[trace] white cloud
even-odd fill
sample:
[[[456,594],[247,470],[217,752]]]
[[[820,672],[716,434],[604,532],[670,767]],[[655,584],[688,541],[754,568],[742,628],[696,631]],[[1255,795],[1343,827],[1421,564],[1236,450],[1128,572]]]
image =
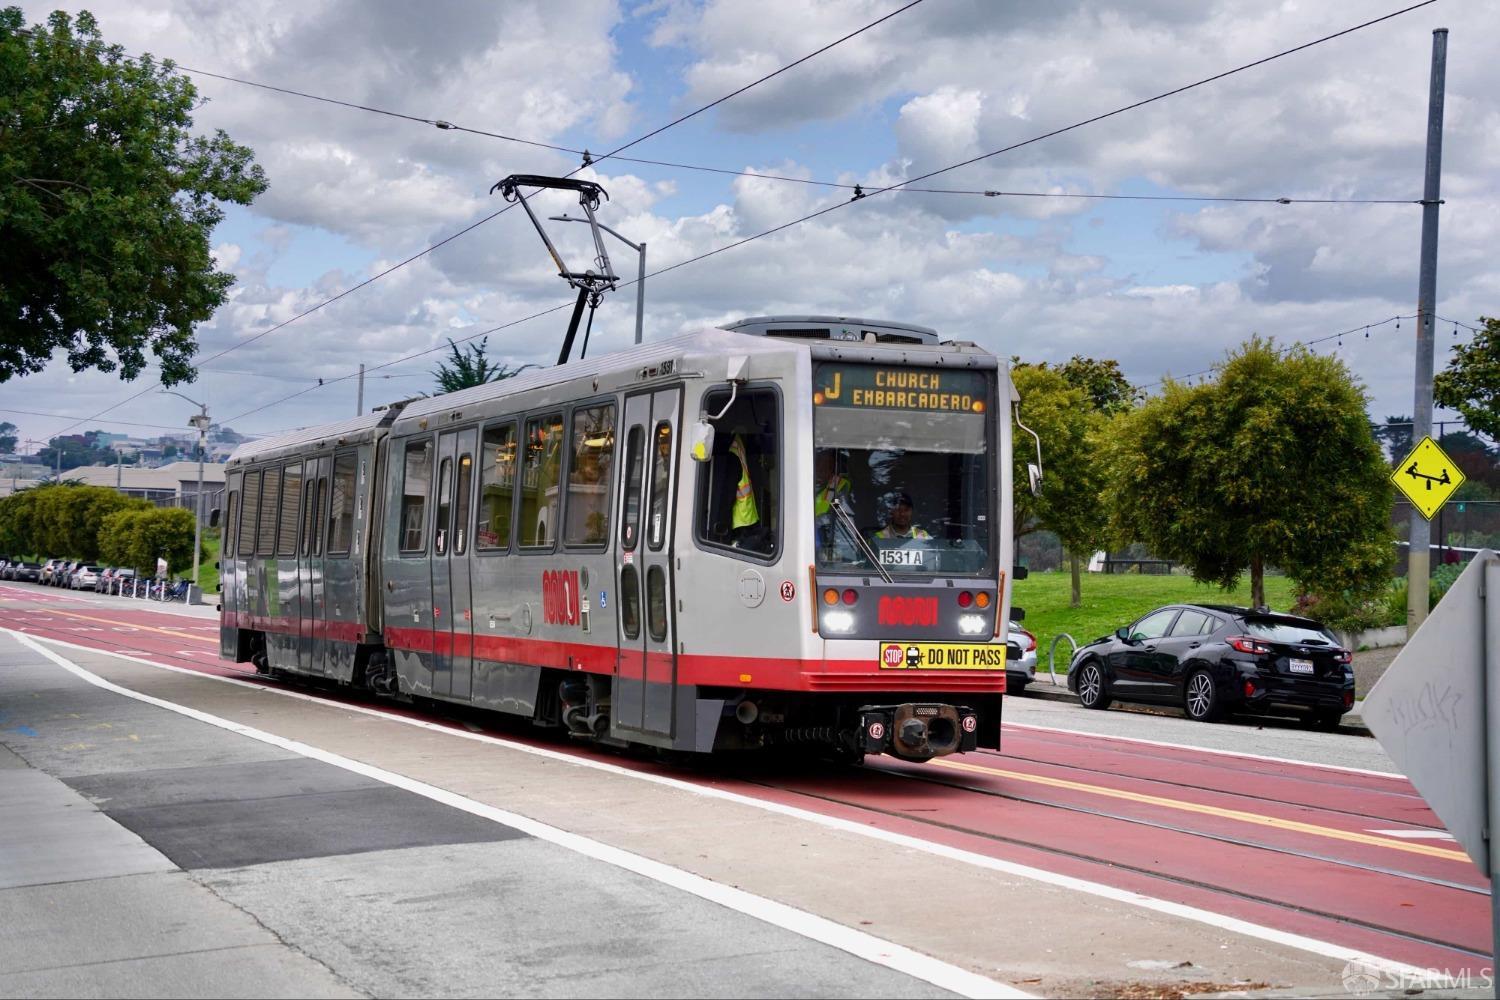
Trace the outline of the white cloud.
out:
[[[752,314],[811,311],[900,318],[1034,360],[1113,356],[1140,382],[1205,368],[1251,332],[1305,340],[1414,309],[1420,208],[1415,206],[1203,205],[894,193],[847,204],[848,192],[767,179],[770,174],[883,187],[1006,146],[1368,18],[1365,4],[1276,5],[1230,0],[1207,7],[1169,3],[1020,5],[950,0],[919,6],[634,151],[648,157],[746,169],[756,176],[729,179],[606,161],[589,173],[611,192],[600,219],[648,247],[652,269],[689,259],[827,207],[827,215],[647,282],[647,337]],[[347,0],[207,6],[180,0],[90,2],[110,40],[210,70],[596,153],[725,93],[895,8],[886,0],[651,2],[623,10],[607,0],[361,6]],[[1451,29],[1439,289],[1441,313],[1469,322],[1496,309],[1500,283],[1492,249],[1500,239],[1500,65],[1481,48],[1500,28],[1500,12],[1471,4],[1409,15],[1250,72],[936,177],[922,186],[979,190],[1414,199],[1420,195],[1429,31],[1442,19]],[[252,146],[272,181],[240,230],[216,237],[215,258],[240,277],[230,300],[199,334],[206,352],[242,342],[504,206],[488,187],[509,172],[566,173],[577,157],[202,79],[199,121]],[[199,385],[217,417],[247,411],[302,387],[405,357],[572,300],[527,220],[514,209],[435,252],[210,366],[258,376],[204,374]],[[9,406],[90,414],[136,391],[105,375],[73,375],[58,361],[44,373],[5,386]],[[1378,412],[1410,408],[1410,339],[1388,327],[1350,338],[1341,353],[1370,383]],[[353,383],[343,381],[245,419],[245,430],[306,424],[353,412]],[[563,311],[491,335],[490,350],[515,362],[552,360],[567,316]],[[633,292],[623,290],[601,307],[591,354],[628,345],[633,334]],[[372,373],[367,402],[426,388],[435,353]],[[582,225],[549,229],[566,259],[586,264],[594,254]],[[112,415],[150,420],[163,406],[153,395]],[[576,212],[576,202],[555,193],[537,201],[539,215]],[[608,247],[617,273],[634,278],[633,254],[613,240]],[[28,436],[55,434],[62,422],[16,417]],[[644,32],[648,49],[623,48]]]

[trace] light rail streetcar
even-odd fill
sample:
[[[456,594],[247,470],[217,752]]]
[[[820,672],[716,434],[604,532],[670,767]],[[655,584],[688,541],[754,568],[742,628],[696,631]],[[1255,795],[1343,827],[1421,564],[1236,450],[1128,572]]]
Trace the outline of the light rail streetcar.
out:
[[[246,443],[230,457],[223,523],[221,653],[266,673],[318,678],[399,698],[451,702],[516,715],[599,742],[699,753],[798,745],[854,758],[877,752],[917,761],[999,743],[1012,563],[1012,387],[1007,368],[994,354],[919,326],[801,315],[751,319],[434,397],[408,400],[354,419]]]

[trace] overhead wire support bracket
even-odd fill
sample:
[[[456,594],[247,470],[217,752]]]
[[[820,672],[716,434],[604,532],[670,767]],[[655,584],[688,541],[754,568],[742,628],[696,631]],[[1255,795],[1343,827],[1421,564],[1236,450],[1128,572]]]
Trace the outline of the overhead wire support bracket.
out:
[[[496,183],[490,190],[491,195],[498,191],[507,202],[519,202],[531,220],[558,269],[559,273],[578,294],[557,363],[561,365],[567,363],[581,320],[585,304],[590,308],[589,327],[604,292],[614,290],[620,281],[612,269],[595,211],[608,196],[603,187],[592,181],[541,175],[513,174]],[[595,245],[597,270],[574,271],[569,269],[532,208],[522,188],[566,190],[578,192],[580,205],[587,218]]]

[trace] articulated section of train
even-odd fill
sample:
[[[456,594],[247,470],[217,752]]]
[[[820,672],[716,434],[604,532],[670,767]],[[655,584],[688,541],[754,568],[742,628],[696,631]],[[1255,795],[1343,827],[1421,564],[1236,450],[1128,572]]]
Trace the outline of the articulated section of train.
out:
[[[1011,385],[994,355],[916,327],[819,316],[752,320],[436,397],[409,401],[352,420],[246,444],[230,458],[222,547],[221,653],[270,673],[328,679],[394,697],[451,701],[529,718],[596,741],[697,752],[801,746],[850,756],[884,752],[915,761],[998,744],[1005,677],[1006,568],[1011,567]]]

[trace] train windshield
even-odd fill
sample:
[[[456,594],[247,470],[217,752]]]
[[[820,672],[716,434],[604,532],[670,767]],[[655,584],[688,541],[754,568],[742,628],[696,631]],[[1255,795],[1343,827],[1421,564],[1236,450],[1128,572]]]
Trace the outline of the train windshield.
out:
[[[992,378],[980,371],[836,363],[818,364],[813,381],[814,423],[814,516],[818,570],[832,572],[871,572],[873,557],[893,576],[989,575],[992,514],[990,415]]]

